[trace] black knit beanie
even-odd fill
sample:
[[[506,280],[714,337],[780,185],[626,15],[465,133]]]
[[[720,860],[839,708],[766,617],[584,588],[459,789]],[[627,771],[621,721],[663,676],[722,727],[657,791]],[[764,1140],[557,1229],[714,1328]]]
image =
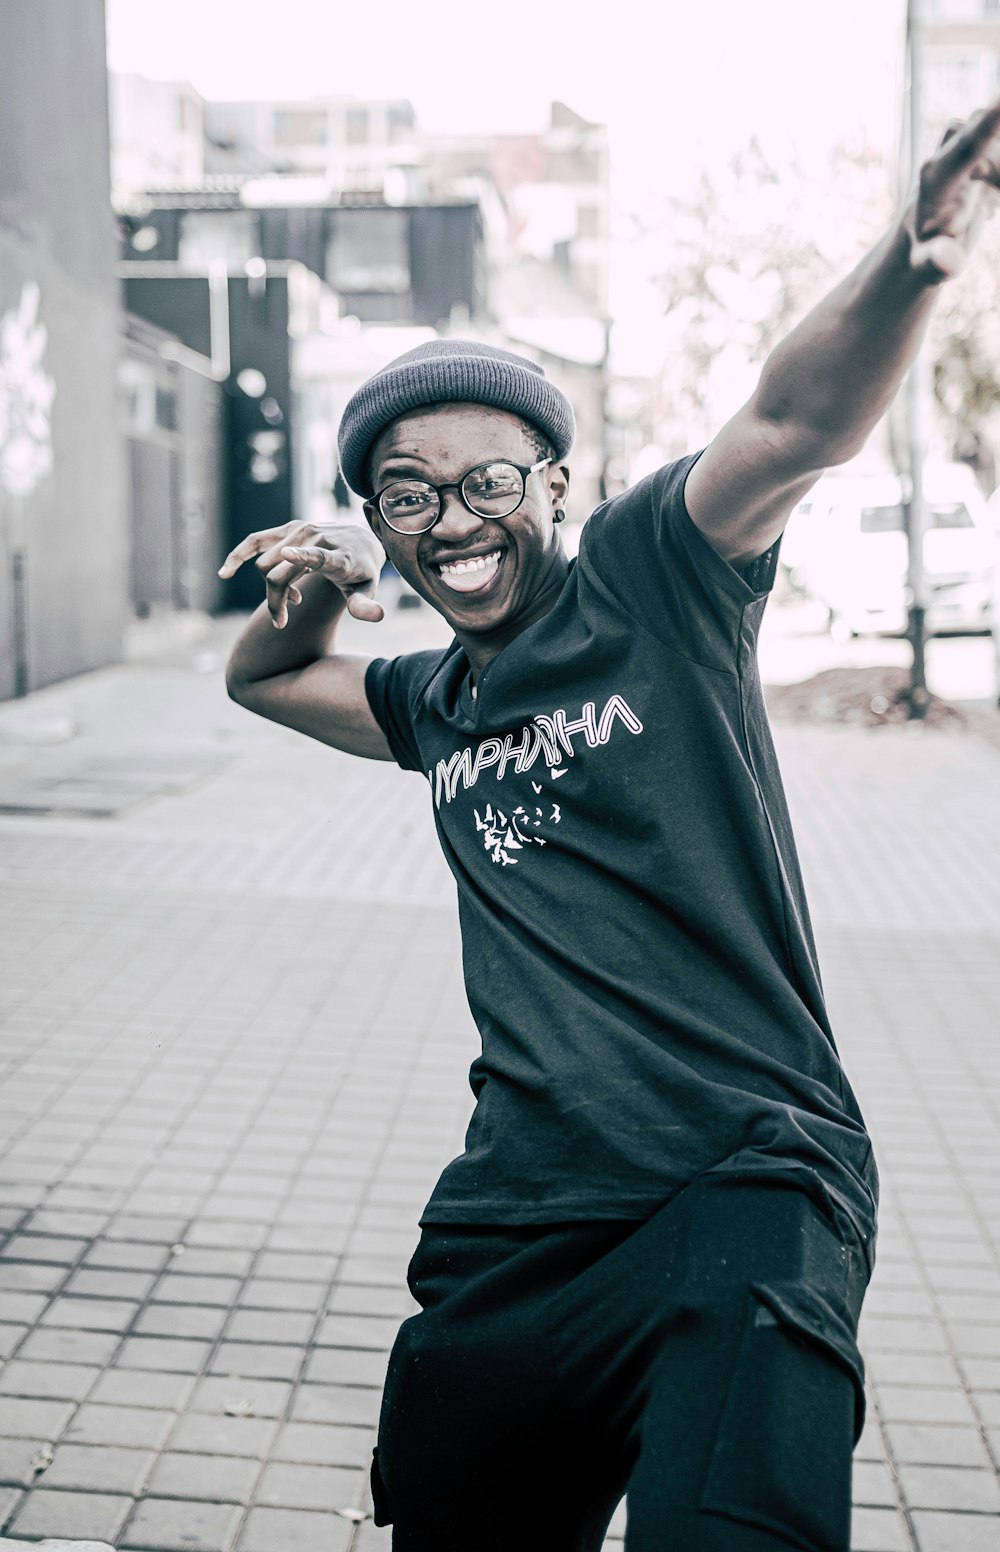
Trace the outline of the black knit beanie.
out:
[[[350,487],[366,499],[372,495],[365,468],[368,452],[383,429],[400,416],[419,407],[445,402],[478,403],[513,412],[536,426],[552,445],[556,459],[566,457],[575,435],[575,418],[569,399],[546,377],[541,366],[519,355],[481,342],[458,339],[435,339],[400,356],[361,385],[347,404],[339,429],[338,440],[342,474]]]

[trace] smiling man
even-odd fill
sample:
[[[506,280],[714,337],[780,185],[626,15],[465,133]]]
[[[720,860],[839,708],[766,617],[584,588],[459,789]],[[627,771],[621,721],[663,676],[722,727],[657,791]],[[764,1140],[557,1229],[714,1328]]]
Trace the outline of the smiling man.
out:
[[[425,1210],[408,1280],[422,1311],[402,1325],[389,1362],[372,1483],[377,1523],[392,1523],[395,1552],[597,1552],[617,1500],[628,1495],[628,1552],[848,1552],[852,1448],[865,1416],[857,1321],[874,1260],[877,1178],[870,1143],[829,1027],[795,849],[757,676],[754,647],[788,513],[826,466],[850,457],[884,412],[917,346],[938,286],[964,262],[978,189],[996,182],[1000,103],[953,132],[923,171],[918,198],[880,245],[771,355],[754,396],[704,451],[663,468],[592,514],[574,564],[559,545],[574,421],[569,404],[533,362],[475,342],[441,339],[399,358],[355,393],[339,431],[343,476],[364,498],[369,528],[289,526],[247,538],[225,562],[224,576],[254,558],[269,594],[233,652],[229,691],[252,710],[358,755],[390,760],[427,777],[441,846],[457,880],[468,997],[483,1043],[470,1077],[476,1102],[463,1154],[446,1168]],[[449,648],[366,662],[336,653],[333,632],[342,609],[374,622],[382,546],[400,573],[454,628]]]

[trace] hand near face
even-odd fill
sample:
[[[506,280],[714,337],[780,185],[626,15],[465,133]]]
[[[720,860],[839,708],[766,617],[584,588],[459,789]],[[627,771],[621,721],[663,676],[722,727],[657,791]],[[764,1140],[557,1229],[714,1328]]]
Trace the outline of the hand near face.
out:
[[[992,203],[1000,186],[1000,98],[989,107],[950,127],[935,154],[921,168],[917,198],[906,219],[911,245],[910,260],[912,268],[932,285],[959,274],[968,258],[988,202]]]
[[[228,580],[245,562],[254,559],[255,567],[265,579],[267,606],[276,629],[287,624],[289,606],[302,602],[302,594],[296,583],[309,574],[321,575],[334,584],[346,599],[348,611],[359,620],[378,622],[385,616],[382,607],[373,597],[385,557],[375,537],[359,524],[347,521],[323,526],[296,522],[249,535],[227,556],[218,574]]]

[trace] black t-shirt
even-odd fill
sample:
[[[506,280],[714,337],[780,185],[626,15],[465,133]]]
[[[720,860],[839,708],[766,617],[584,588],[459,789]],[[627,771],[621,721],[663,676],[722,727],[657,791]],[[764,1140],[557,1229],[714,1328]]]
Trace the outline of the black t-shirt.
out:
[[[476,1103],[463,1154],[446,1168],[420,1221],[494,1224],[647,1217],[696,1175],[712,1171],[794,1180],[873,1249],[877,1177],[869,1141],[830,1032],[799,868],[757,673],[756,636],[776,565],[778,546],[740,573],[720,557],[691,522],[682,495],[692,456],[668,466],[597,509],[583,531],[580,553],[552,610],[505,647],[483,670],[472,698],[469,661],[460,645],[371,663],[365,681],[369,702],[399,764],[428,778],[440,842],[457,881],[467,995],[484,1046],[469,1075]]]

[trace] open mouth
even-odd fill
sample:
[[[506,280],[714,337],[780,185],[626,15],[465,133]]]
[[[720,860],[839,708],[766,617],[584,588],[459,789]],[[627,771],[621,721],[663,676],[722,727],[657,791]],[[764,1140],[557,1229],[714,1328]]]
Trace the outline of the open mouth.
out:
[[[448,589],[458,593],[467,594],[483,592],[494,584],[502,567],[504,553],[501,548],[486,553],[469,557],[463,560],[436,563],[433,568]]]

